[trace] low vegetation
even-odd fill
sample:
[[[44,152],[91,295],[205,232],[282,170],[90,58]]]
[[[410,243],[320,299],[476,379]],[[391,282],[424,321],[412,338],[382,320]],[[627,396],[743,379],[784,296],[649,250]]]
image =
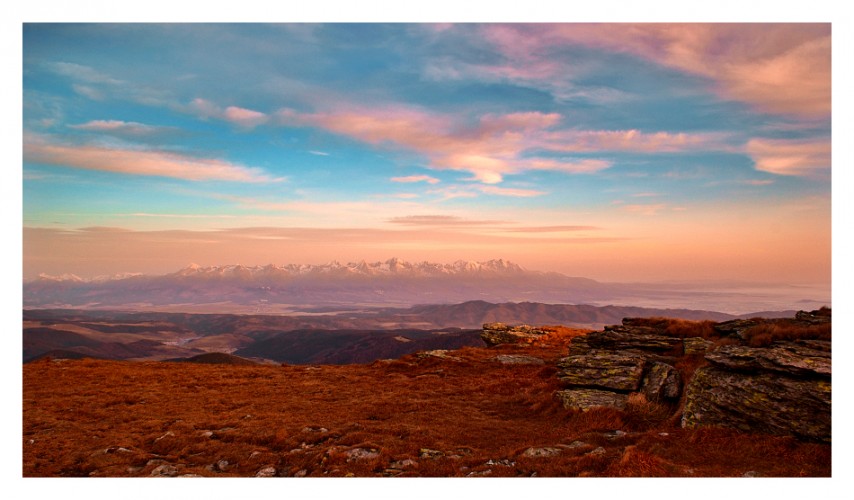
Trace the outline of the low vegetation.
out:
[[[559,388],[555,364],[582,331],[555,327],[545,336],[530,344],[416,353],[398,359],[343,366],[252,365],[45,359],[23,365],[23,475],[27,477],[86,476],[305,476],[312,477],[371,476],[434,477],[473,476],[740,477],[748,474],[770,477],[831,476],[831,446],[797,441],[793,438],[746,434],[721,428],[681,429],[675,408],[633,394],[625,411],[601,408],[583,412],[565,410],[552,396]],[[503,363],[495,358],[503,353],[541,358],[545,364]],[[701,363],[701,356],[678,367],[685,375]],[[682,335],[686,324],[679,324],[673,334]]]

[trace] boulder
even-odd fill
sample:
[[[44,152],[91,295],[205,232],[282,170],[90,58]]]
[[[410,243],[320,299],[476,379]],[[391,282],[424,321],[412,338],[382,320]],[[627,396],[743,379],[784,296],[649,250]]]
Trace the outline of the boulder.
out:
[[[262,468],[256,472],[255,477],[275,477],[277,473],[276,468],[272,466],[268,466]]]
[[[696,371],[686,390],[686,402],[681,426],[688,428],[707,425],[734,428],[747,432],[756,432],[783,435],[793,435],[799,438],[827,442],[831,442],[831,383],[828,377],[797,378],[783,375],[778,372],[747,373],[730,371],[716,366],[705,366]]]
[[[576,409],[584,411],[597,407],[613,407],[619,409],[625,409],[629,395],[613,392],[594,389],[569,389],[555,392],[555,397],[560,401],[564,408],[571,409]]]
[[[526,325],[514,326],[510,326],[503,323],[485,323],[481,334],[481,338],[489,348],[497,345],[511,343],[519,343],[534,340],[546,334],[546,331]]]
[[[494,361],[503,364],[514,364],[537,365],[544,365],[545,361],[541,358],[525,355],[511,355],[500,355],[490,358]]]
[[[831,364],[830,341],[811,340],[807,342],[801,342],[779,341],[766,348],[758,348],[736,345],[726,345],[706,354],[705,358],[716,365],[731,370],[743,372],[753,372],[764,371],[777,372],[795,376],[814,376],[830,378],[831,374]]]
[[[743,339],[743,335],[745,331],[755,326],[762,324],[763,320],[755,319],[737,319],[719,323],[713,326],[713,328],[719,335],[724,337],[729,336],[734,336]]]
[[[802,322],[810,324],[814,324],[831,323],[831,315],[829,309],[825,309],[823,310],[818,310],[809,312],[803,311],[798,311],[796,314],[795,319]]]
[[[524,451],[521,456],[530,458],[534,458],[551,457],[556,456],[560,454],[562,450],[560,448],[550,447],[538,447],[534,448],[529,448]]]
[[[714,342],[698,337],[689,337],[683,339],[683,349],[684,355],[692,355],[703,354],[714,346]]]
[[[680,355],[683,348],[683,339],[655,334],[657,330],[647,327],[637,327],[611,326],[600,332],[593,332],[573,339],[570,345],[570,354],[585,354],[591,350],[595,349],[613,351],[629,351],[662,354],[677,351]]]
[[[677,370],[672,366],[664,363],[656,362],[651,362],[643,379],[640,392],[644,394],[649,401],[657,401],[678,399],[681,394],[682,388],[682,381],[681,376]]]
[[[558,361],[558,366],[562,371],[557,375],[564,386],[589,387],[629,392],[637,390],[641,383],[647,361],[644,357],[631,353],[618,353],[602,351],[590,351],[590,354],[565,357]]]

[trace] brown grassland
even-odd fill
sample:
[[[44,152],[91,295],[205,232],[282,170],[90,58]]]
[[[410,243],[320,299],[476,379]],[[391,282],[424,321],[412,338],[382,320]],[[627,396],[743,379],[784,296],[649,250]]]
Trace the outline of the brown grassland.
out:
[[[666,406],[635,395],[626,410],[596,409],[581,413],[565,410],[552,397],[559,388],[555,362],[567,353],[569,340],[584,331],[553,327],[553,332],[534,344],[462,349],[447,352],[445,357],[414,355],[369,364],[336,366],[241,365],[85,360],[42,360],[23,365],[23,477],[138,476],[160,475],[253,476],[265,470],[278,476],[339,477],[401,476],[406,477],[500,476],[523,477],[738,477],[751,474],[766,477],[829,477],[831,473],[831,445],[802,442],[789,437],[749,434],[719,428],[681,429],[678,406]],[[498,354],[525,354],[546,360],[544,365],[502,364],[493,359]],[[688,375],[705,362],[700,355],[686,360],[676,367]],[[675,324],[673,334],[679,336],[685,324]]]

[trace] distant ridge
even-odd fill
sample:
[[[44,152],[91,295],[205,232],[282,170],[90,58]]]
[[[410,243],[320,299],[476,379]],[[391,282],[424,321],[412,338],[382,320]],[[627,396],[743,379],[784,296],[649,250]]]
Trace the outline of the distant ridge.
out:
[[[198,355],[187,358],[176,358],[163,361],[176,362],[182,362],[208,364],[248,365],[257,365],[258,363],[248,359],[226,353],[218,352],[211,352]]]
[[[451,263],[411,262],[393,258],[384,261],[339,263],[335,261],[319,265],[292,264],[255,266],[233,265],[203,266],[192,264],[173,273],[158,275],[131,273],[85,278],[71,274],[55,276],[44,275],[23,284],[23,308],[151,311],[197,313],[280,314],[353,311],[379,307],[409,307],[421,304],[457,304],[477,300],[494,303],[524,303],[637,306],[646,308],[720,311],[732,314],[751,312],[816,308],[830,304],[829,290],[818,287],[746,284],[603,283],[587,278],[569,276],[555,272],[532,271],[507,260],[467,261],[461,260]]]

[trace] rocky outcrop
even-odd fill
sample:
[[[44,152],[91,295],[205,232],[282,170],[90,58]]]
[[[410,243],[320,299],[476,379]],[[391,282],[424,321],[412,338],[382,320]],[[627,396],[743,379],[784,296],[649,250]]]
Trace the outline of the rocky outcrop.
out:
[[[755,432],[794,436],[802,439],[831,442],[831,344],[826,324],[830,321],[829,309],[810,312],[799,312],[795,319],[773,320],[754,319],[729,321],[713,325],[714,332],[729,343],[715,348],[715,342],[699,337],[679,338],[665,335],[668,320],[624,319],[622,324],[572,339],[568,357],[558,360],[558,377],[564,389],[554,395],[566,408],[585,410],[600,406],[625,409],[630,393],[641,393],[650,401],[674,403],[683,399],[682,427],[720,426]],[[750,346],[751,328],[768,325],[799,328],[819,325],[814,338],[769,341],[765,347]],[[690,381],[684,381],[674,365],[685,356],[703,357],[709,364],[696,369]]]
[[[503,323],[485,323],[482,328],[481,338],[489,348],[500,344],[528,342],[539,338],[548,332],[544,330],[526,325],[514,326],[510,326]]]
[[[686,391],[686,402],[682,422],[683,427],[713,425],[737,428],[745,431],[796,436],[800,438],[827,442],[831,442],[831,361],[830,342],[817,340],[790,342],[776,342],[766,349],[734,345],[724,346],[705,355],[711,365],[697,369]]]
[[[676,401],[681,396],[682,380],[673,363],[687,351],[701,354],[709,346],[704,339],[685,339],[663,335],[666,324],[651,326],[648,320],[625,318],[622,325],[606,327],[603,331],[590,333],[584,336],[574,338],[570,346],[570,356],[558,360],[559,380],[566,389],[556,395],[566,408],[586,410],[596,406],[625,407],[629,392],[641,392],[651,401]]]

